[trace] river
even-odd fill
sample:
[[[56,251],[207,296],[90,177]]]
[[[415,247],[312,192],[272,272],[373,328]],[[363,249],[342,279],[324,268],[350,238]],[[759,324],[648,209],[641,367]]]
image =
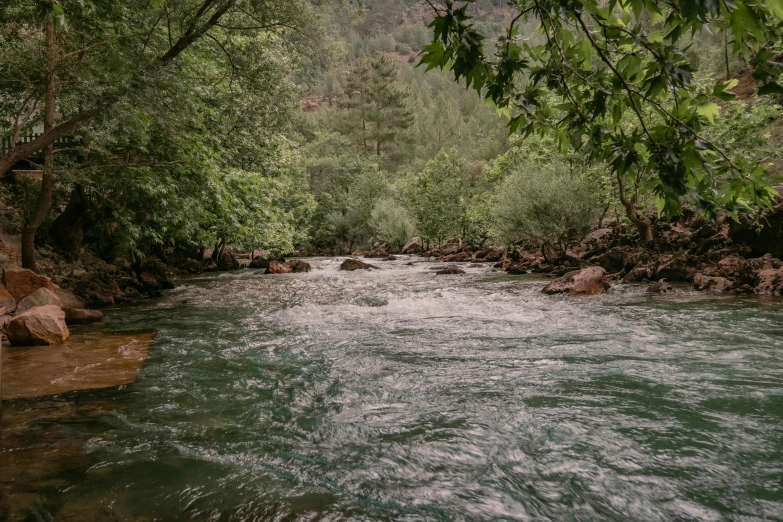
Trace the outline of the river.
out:
[[[338,272],[339,259],[314,259],[312,273],[271,276],[248,270],[189,280],[159,299],[108,310],[103,330],[123,333],[153,327],[159,331],[134,385],[7,402],[3,408],[0,462],[0,518],[11,520],[405,520],[568,520],[783,520],[783,304],[782,300],[709,296],[687,292],[678,295],[650,296],[641,287],[619,286],[607,295],[577,298],[544,296],[542,279],[506,276],[487,265],[464,265],[466,276],[435,276],[428,263],[409,264],[405,257],[368,272]]]

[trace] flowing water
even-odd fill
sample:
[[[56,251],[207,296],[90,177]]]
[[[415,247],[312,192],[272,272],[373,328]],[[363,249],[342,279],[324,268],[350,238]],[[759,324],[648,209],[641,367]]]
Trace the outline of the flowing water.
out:
[[[783,301],[697,295],[649,296],[639,287],[621,287],[607,295],[583,298],[543,296],[541,279],[505,276],[486,265],[465,265],[465,276],[435,276],[426,262],[407,266],[405,257],[368,272],[338,272],[338,259],[317,259],[310,274],[272,276],[246,271],[187,281],[160,300],[108,311],[104,329],[115,333],[155,327],[159,332],[135,384],[4,404],[0,464],[0,517],[12,520],[554,520],[783,520]]]

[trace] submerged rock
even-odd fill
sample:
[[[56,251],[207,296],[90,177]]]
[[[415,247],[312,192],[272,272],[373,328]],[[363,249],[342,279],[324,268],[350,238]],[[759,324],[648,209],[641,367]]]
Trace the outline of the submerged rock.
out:
[[[563,276],[554,280],[544,287],[542,292],[549,295],[564,293],[571,295],[588,295],[605,293],[610,287],[606,275],[606,271],[600,267],[589,267],[579,270],[571,271]]]
[[[648,290],[649,293],[658,294],[667,294],[676,292],[672,286],[663,279],[649,285]]]
[[[378,267],[355,259],[347,258],[340,266],[340,270],[345,271],[365,270],[372,269],[377,269]]]
[[[33,308],[14,317],[8,324],[6,333],[12,345],[17,346],[49,345],[60,344],[69,338],[69,331],[65,322],[65,312],[56,305],[48,305]]]
[[[436,271],[436,275],[456,275],[465,274],[465,271],[455,266],[450,266],[441,268]]]
[[[63,308],[63,304],[58,296],[53,292],[46,288],[40,288],[21,300],[17,306],[16,313],[22,313],[35,307],[51,305]]]
[[[147,332],[128,334],[107,334],[100,332],[76,335],[59,345],[47,347],[10,348],[3,351],[3,396],[6,400],[50,395],[79,390],[113,387],[134,382],[139,368],[146,357],[155,333]]]
[[[18,302],[27,296],[33,293],[40,288],[45,288],[55,293],[56,288],[49,278],[38,274],[30,270],[15,267],[13,268],[5,268],[3,276],[3,282],[8,293]]]
[[[65,309],[65,318],[66,324],[88,324],[103,321],[103,314],[100,310],[77,309]]]

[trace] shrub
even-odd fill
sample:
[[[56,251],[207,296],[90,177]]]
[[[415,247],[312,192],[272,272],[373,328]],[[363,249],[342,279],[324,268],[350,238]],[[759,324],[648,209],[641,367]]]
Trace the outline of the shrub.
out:
[[[533,242],[545,252],[550,248],[563,255],[570,243],[582,239],[592,228],[601,211],[591,183],[573,172],[561,161],[548,166],[542,166],[531,163],[524,163],[518,166],[500,186],[494,198],[494,214],[496,218],[494,236],[505,243],[524,241]]]
[[[391,198],[383,198],[378,201],[372,211],[369,223],[375,237],[383,242],[388,246],[396,250],[400,250],[410,238],[414,235],[415,229],[411,218],[407,210]]]

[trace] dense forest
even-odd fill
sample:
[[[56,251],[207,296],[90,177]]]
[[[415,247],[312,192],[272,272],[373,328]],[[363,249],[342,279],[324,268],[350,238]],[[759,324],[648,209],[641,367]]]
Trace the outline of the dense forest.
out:
[[[361,3],[317,1],[28,1],[1,7],[0,122],[6,148],[0,162],[6,233],[21,233],[22,265],[37,270],[36,249],[56,253],[56,261],[78,262],[84,251],[111,263],[120,258],[136,264],[155,256],[221,261],[224,252],[262,251],[270,255],[350,253],[359,250],[398,251],[416,235],[427,249],[455,239],[470,248],[538,251],[547,259],[561,258],[591,231],[609,224],[629,242],[652,243],[666,218],[694,212],[706,220],[729,219],[763,229],[766,211],[775,205],[781,150],[777,16],[783,13],[777,2],[692,9],[676,3],[664,13],[655,1],[585,2],[578,10],[560,12],[559,2],[534,3],[525,11],[499,0],[436,3],[410,0],[369,0]]]

